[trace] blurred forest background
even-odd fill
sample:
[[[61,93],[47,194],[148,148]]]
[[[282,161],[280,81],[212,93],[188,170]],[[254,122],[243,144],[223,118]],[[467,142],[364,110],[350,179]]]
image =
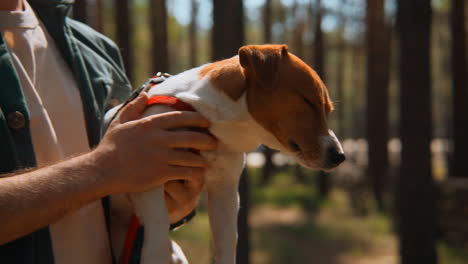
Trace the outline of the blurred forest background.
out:
[[[204,63],[234,56],[243,44],[288,43],[291,52],[299,56],[319,73],[325,82],[337,109],[330,117],[331,127],[342,141],[348,160],[333,173],[309,171],[299,167],[289,158],[263,147],[249,154],[248,163],[240,189],[242,206],[239,221],[238,263],[247,264],[279,263],[368,264],[398,263],[407,264],[468,264],[468,114],[467,51],[467,4],[465,0],[193,0],[76,0],[73,16],[115,40],[121,48],[129,78],[136,89],[157,71],[174,74]],[[172,233],[184,249],[192,264],[210,264],[210,236],[205,206],[202,200],[197,217],[185,227]]]

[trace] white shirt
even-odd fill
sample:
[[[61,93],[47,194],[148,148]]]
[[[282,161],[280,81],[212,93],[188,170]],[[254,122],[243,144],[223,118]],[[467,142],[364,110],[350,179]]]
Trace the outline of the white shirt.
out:
[[[60,55],[54,42],[38,19],[28,3],[24,1],[25,11],[0,11],[0,31],[4,38],[20,81],[30,114],[30,128],[37,165],[42,166],[54,163],[72,156],[87,152],[89,148],[82,105],[79,90],[76,82],[68,66]],[[101,202],[97,200],[50,225],[50,230],[55,260],[56,264],[94,264],[111,263],[110,249]]]

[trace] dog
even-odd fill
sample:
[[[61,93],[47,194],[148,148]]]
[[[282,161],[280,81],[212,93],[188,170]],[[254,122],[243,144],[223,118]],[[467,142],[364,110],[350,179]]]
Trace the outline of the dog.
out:
[[[159,95],[169,95],[188,104],[208,119],[211,124],[209,132],[219,140],[217,150],[200,153],[209,161],[210,167],[205,174],[209,219],[214,241],[214,258],[216,264],[234,264],[236,259],[238,196],[238,184],[241,173],[245,165],[245,153],[263,144],[294,157],[298,163],[307,168],[330,170],[345,160],[343,150],[337,138],[327,125],[327,117],[333,109],[326,87],[315,71],[293,54],[289,53],[287,45],[249,45],[240,48],[237,56],[191,69],[170,78],[148,91],[149,98]],[[170,223],[164,197],[164,191],[162,187],[145,192],[129,195],[136,214],[144,227],[144,242],[141,254],[141,264],[188,263],[184,256],[177,260],[172,251],[180,251],[177,245],[171,244],[168,227]],[[146,109],[144,116],[175,110],[168,106],[156,104]]]

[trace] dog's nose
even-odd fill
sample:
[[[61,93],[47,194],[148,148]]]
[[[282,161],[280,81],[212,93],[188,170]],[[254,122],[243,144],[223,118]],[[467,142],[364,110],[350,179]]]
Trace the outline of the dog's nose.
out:
[[[328,162],[336,166],[343,162],[346,158],[344,152],[340,152],[335,148],[329,148],[328,151]]]

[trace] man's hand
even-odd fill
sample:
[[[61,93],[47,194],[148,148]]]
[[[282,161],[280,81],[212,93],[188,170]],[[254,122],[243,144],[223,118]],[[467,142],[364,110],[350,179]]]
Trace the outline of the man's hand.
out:
[[[146,109],[147,95],[143,93],[137,98],[126,106],[115,120],[111,123],[107,132],[101,143],[95,151],[96,162],[98,162],[103,170],[103,176],[108,179],[110,193],[139,192],[164,185],[166,196],[166,203],[169,210],[171,222],[176,222],[191,212],[195,206],[204,182],[204,172],[208,165],[204,157],[187,149],[208,150],[214,150],[217,144],[215,139],[211,136],[198,132],[174,130],[178,128],[195,127],[207,128],[211,123],[197,112],[171,112],[140,118]]]
[[[147,96],[143,94],[127,106],[112,124],[100,145],[93,151],[55,164],[34,170],[22,171],[0,176],[0,219],[4,220],[0,228],[0,245],[30,233],[53,222],[86,204],[111,194],[143,191],[165,184],[166,196],[171,222],[178,221],[193,209],[203,184],[203,177],[207,164],[201,156],[182,149],[187,148],[203,150],[211,150],[216,148],[216,140],[206,134],[184,131],[169,131],[169,130],[182,127],[207,127],[210,123],[198,113],[190,112],[173,112],[140,118],[146,107]]]

